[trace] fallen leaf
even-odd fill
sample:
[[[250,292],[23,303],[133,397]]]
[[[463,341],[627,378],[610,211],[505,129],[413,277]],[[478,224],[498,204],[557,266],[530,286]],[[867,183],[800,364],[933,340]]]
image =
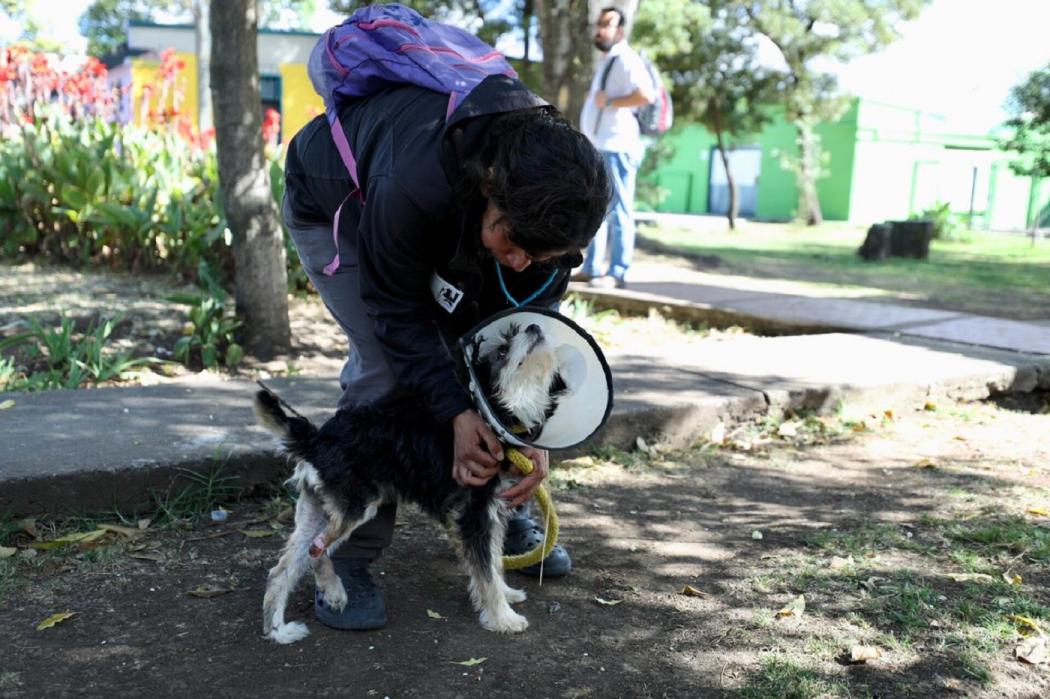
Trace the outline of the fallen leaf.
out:
[[[763,539],[763,535],[761,531],[757,530],[753,530],[751,534],[751,538],[754,540],[761,540]]]
[[[709,594],[697,589],[690,585],[685,585],[681,591],[680,594],[687,596],[696,597],[702,597],[709,596]]]
[[[867,423],[863,420],[855,422],[851,425],[851,430],[854,432],[862,432],[867,431],[868,427]]]
[[[1025,512],[1032,515],[1041,516],[1050,516],[1050,511],[1043,507],[1027,507]]]
[[[928,458],[924,458],[914,465],[918,468],[930,469],[936,467],[936,464],[932,460]]]
[[[100,529],[87,532],[78,532],[63,536],[49,541],[37,542],[30,544],[32,548],[40,550],[50,550],[74,543],[81,544],[86,544],[97,540],[104,536],[107,532]]]
[[[852,566],[854,564],[854,560],[852,556],[845,558],[838,556],[833,556],[829,561],[828,568],[832,570],[840,570],[848,566]]]
[[[76,612],[70,611],[64,611],[66,612],[57,613],[50,616],[38,624],[36,628],[37,631],[45,630],[54,626],[59,623],[68,619],[76,614]]]
[[[426,610],[426,611],[429,618],[434,619],[444,619],[445,617],[439,613],[429,609]]]
[[[968,441],[966,437],[962,435],[957,435],[952,438],[955,440],[964,442]]]
[[[1047,662],[1049,656],[1048,654],[1047,637],[1043,636],[1035,636],[1022,641],[1019,645],[1015,647],[1014,654],[1018,660],[1031,664],[1041,664]]]
[[[650,451],[650,447],[642,437],[638,436],[636,439],[635,445],[638,450],[644,453],[648,453]]]
[[[233,589],[219,588],[201,584],[196,589],[183,593],[187,595],[200,598],[212,598],[224,595],[236,591]]]
[[[1038,623],[1029,617],[1021,615],[1008,615],[1008,618],[1016,622],[1021,628],[1023,634],[1031,633],[1033,632],[1040,635],[1044,634]]]
[[[152,520],[148,518],[138,519],[137,525],[139,530],[146,530],[151,525]]]
[[[1002,573],[1002,579],[1007,583],[1011,585],[1020,585],[1022,582],[1022,576],[1015,574],[1010,571],[1006,571]]]
[[[36,526],[36,522],[35,518],[28,518],[19,521],[17,524],[18,530],[31,536],[35,539],[39,539],[40,536]]]
[[[105,531],[116,533],[130,539],[141,536],[141,530],[134,528],[111,524],[99,524],[97,529]]]
[[[956,582],[994,582],[993,576],[987,574],[977,573],[953,573],[946,576]]]
[[[787,421],[779,425],[777,432],[778,436],[785,437],[795,437],[798,433],[798,423],[793,421]]]
[[[883,412],[884,417],[890,420],[894,420],[894,412],[892,409],[888,409]]]
[[[271,536],[275,533],[272,529],[265,530],[261,529],[241,529],[240,532],[247,537],[252,538],[263,538]]]
[[[0,403],[0,410],[6,410],[14,407],[15,403],[14,399],[7,399]]]
[[[595,596],[594,599],[599,604],[607,606],[614,606],[619,604],[623,602],[623,600],[607,600],[600,597]]]
[[[801,594],[793,600],[787,605],[777,612],[776,617],[781,618],[794,617],[798,618],[802,616],[805,610],[806,605],[804,595]]]
[[[487,659],[485,656],[480,658],[472,658],[468,660],[464,661],[449,661],[455,664],[466,666],[473,666],[478,665],[486,661]]]
[[[159,563],[164,561],[164,558],[162,554],[154,552],[142,552],[140,553],[137,552],[133,553],[129,553],[128,556],[135,559],[146,560]]]
[[[926,411],[937,411],[937,404],[931,401],[927,401],[922,408]]]
[[[0,558],[8,558],[13,556],[17,554],[17,548],[0,546]]]
[[[850,653],[850,663],[864,663],[870,660],[880,659],[882,655],[881,650],[876,647],[860,645],[851,646]]]

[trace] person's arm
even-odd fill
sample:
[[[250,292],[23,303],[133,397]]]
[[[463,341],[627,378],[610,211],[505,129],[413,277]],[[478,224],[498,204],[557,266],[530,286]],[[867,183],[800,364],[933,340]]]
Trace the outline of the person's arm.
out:
[[[444,423],[473,405],[470,396],[457,378],[455,364],[445,347],[433,317],[434,302],[430,287],[433,268],[431,253],[435,235],[433,219],[427,217],[397,183],[388,177],[375,177],[369,183],[368,194],[358,229],[358,244],[361,284],[361,297],[374,323],[374,329],[399,383],[427,401],[436,419]]]
[[[650,95],[642,88],[637,88],[635,91],[625,96],[609,99],[603,90],[596,93],[595,99],[596,105],[600,108],[611,108],[624,109],[640,107],[652,103],[655,97]]]
[[[498,472],[503,453],[498,438],[475,411],[469,394],[458,378],[454,362],[447,351],[431,314],[434,302],[430,291],[430,279],[433,271],[427,236],[433,234],[432,223],[398,185],[385,176],[370,180],[368,201],[362,208],[362,218],[357,231],[362,298],[374,323],[375,331],[399,383],[427,401],[436,421],[451,423],[454,433],[453,478],[463,486],[481,486]]]

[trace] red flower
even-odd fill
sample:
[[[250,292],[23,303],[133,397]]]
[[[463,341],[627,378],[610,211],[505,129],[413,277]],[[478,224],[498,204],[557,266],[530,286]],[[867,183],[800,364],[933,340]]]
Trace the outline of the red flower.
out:
[[[268,108],[265,112],[262,125],[263,138],[268,143],[275,143],[278,134],[280,130],[281,117],[278,111],[272,108]]]

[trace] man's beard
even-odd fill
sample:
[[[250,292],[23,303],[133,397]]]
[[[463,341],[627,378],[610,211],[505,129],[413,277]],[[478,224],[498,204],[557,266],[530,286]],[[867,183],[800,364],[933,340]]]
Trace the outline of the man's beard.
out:
[[[598,49],[603,52],[607,52],[611,49],[614,44],[614,42],[601,39],[595,38],[593,42],[594,46]]]

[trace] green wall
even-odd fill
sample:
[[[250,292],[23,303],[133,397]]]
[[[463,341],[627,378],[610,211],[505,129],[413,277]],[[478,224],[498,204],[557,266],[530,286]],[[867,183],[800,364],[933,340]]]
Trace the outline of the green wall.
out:
[[[656,183],[669,194],[656,209],[660,211],[686,213],[708,213],[708,185],[715,137],[702,126],[686,125],[664,136],[675,153],[656,170]],[[753,138],[740,139],[740,146],[758,146],[762,151],[761,170],[759,179],[756,216],[761,219],[786,220],[793,218],[798,204],[798,195],[794,174],[782,166],[784,155],[797,155],[796,128],[779,116]],[[848,219],[854,156],[854,135],[856,128],[857,104],[855,100],[844,117],[838,122],[820,125],[817,130],[828,158],[826,175],[818,181],[818,194],[825,217],[834,220]]]
[[[818,195],[825,218],[864,224],[907,217],[941,202],[948,202],[955,213],[973,216],[973,226],[1001,230],[1026,228],[1037,215],[1050,224],[1050,178],[1041,182],[1014,175],[1009,166],[1010,154],[996,150],[996,142],[987,136],[945,134],[945,119],[925,112],[869,100],[854,99],[841,120],[817,126],[825,155],[824,174],[817,182]],[[663,138],[674,154],[655,171],[654,180],[670,194],[656,207],[660,212],[707,213],[709,180],[714,137],[699,125],[682,125]],[[759,146],[762,156],[758,185],[756,218],[770,220],[787,220],[796,216],[798,193],[794,174],[782,166],[783,158],[797,154],[796,129],[779,115],[757,135],[740,141],[740,146]]]

